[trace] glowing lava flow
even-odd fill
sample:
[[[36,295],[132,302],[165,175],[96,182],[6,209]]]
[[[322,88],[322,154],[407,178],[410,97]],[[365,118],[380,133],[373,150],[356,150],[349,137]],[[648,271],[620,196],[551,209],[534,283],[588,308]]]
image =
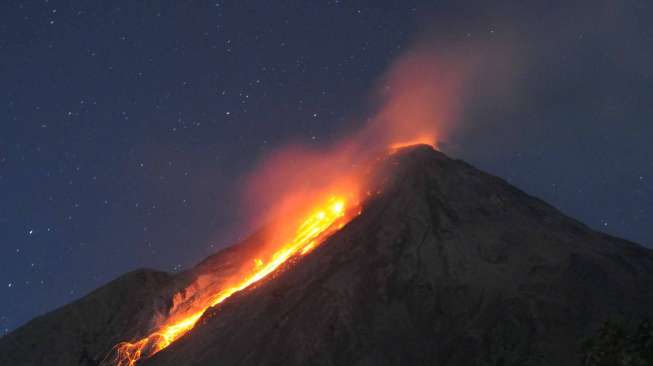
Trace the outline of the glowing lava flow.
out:
[[[293,256],[306,254],[323,241],[325,237],[342,227],[349,219],[345,206],[346,202],[344,198],[333,197],[326,204],[314,210],[299,226],[293,238],[273,254],[267,264],[258,258],[254,259],[256,265],[252,272],[244,276],[232,286],[222,289],[209,298],[199,311],[180,319],[171,319],[158,329],[146,337],[134,342],[122,342],[114,348],[113,359],[110,363],[117,366],[134,366],[139,359],[149,357],[165,348],[191,329],[201,317],[205,310],[222,302],[233,294],[264,278]]]

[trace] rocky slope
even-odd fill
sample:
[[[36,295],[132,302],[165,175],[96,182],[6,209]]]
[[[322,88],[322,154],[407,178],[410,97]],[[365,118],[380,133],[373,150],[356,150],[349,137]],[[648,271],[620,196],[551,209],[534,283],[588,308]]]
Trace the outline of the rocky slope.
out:
[[[222,280],[238,270],[245,260],[251,260],[247,253],[259,244],[260,231],[239,244],[225,249],[206,258],[191,270],[174,275],[154,270],[140,269],[126,274],[74,302],[42,316],[36,318],[0,339],[0,365],[92,366],[99,365],[118,342],[142,338],[151,328],[157,313],[167,313],[174,302],[181,308],[185,305],[184,301],[174,301],[176,294],[185,294],[191,284],[201,283],[203,288],[219,287]]]
[[[97,365],[101,357],[118,341],[138,335],[139,330],[149,325],[153,310],[164,306],[165,302],[161,297],[174,282],[173,277],[167,273],[150,270],[138,270],[124,275],[79,300],[33,320],[0,339],[0,365]]]

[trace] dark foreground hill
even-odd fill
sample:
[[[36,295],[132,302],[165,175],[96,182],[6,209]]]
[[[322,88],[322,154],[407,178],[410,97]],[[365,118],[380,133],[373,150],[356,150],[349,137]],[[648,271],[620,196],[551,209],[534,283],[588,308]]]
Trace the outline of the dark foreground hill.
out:
[[[149,366],[214,365],[579,365],[579,343],[608,319],[636,320],[653,316],[653,252],[635,244],[594,231],[501,180],[424,146],[403,149],[380,162],[385,169],[378,179],[382,193],[365,203],[361,214],[303,259],[283,267],[271,280],[265,280],[238,293],[205,313],[193,331],[141,364]],[[219,253],[187,273],[174,277],[163,273],[142,271],[126,275],[75,303],[38,318],[0,339],[0,365],[96,365],[115,341],[137,337],[153,308],[165,309],[175,291],[185,286],[199,271],[229,272],[234,258],[257,240],[253,239]],[[113,299],[126,296],[135,299],[127,304]]]

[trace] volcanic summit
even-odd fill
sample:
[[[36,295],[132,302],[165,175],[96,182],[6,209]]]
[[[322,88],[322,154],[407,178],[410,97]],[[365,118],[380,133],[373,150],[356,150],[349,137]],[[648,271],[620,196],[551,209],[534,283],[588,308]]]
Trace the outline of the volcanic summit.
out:
[[[375,163],[371,192],[347,220],[337,224],[345,214],[337,205],[332,219],[323,225],[328,228],[311,238],[311,251],[300,248],[302,255],[293,254],[256,281],[247,282],[199,313],[191,324],[168,344],[153,351],[150,342],[139,350],[143,355],[127,362],[143,366],[276,365],[579,365],[579,343],[608,319],[634,320],[653,316],[653,251],[639,245],[595,231],[502,180],[424,145],[402,147],[380,157]],[[244,241],[214,254],[190,270],[175,275],[144,269],[126,274],[77,301],[35,319],[0,339],[0,365],[115,365],[116,345],[159,335],[149,333],[157,319],[185,308],[209,289],[219,289],[250,260],[265,233],[265,228]]]

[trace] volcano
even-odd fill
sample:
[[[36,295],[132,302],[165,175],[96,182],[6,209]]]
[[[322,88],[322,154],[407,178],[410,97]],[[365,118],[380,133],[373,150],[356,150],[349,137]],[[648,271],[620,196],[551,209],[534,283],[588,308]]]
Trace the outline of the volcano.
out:
[[[139,366],[262,365],[579,365],[579,343],[608,319],[635,320],[653,316],[653,251],[636,244],[595,231],[502,180],[424,145],[398,148],[376,160],[368,198],[362,202],[358,213],[320,239],[321,244],[305,255],[287,260],[267,276],[240,289],[201,313],[192,328],[164,348],[133,361]],[[112,365],[116,343],[146,338],[156,318],[177,309],[208,289],[221,287],[252,255],[265,233],[265,228],[244,241],[212,255],[193,268],[175,275],[151,270],[139,270],[124,275],[79,300],[33,320],[0,339],[0,365]]]

